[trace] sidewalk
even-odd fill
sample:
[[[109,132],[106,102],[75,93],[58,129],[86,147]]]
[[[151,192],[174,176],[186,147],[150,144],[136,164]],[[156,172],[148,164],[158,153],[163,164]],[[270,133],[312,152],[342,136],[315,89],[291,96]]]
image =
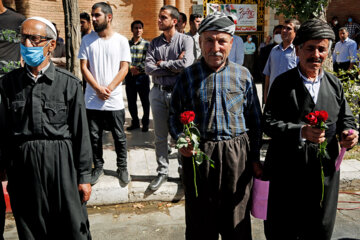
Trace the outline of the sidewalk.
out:
[[[184,191],[179,176],[178,171],[177,150],[173,148],[172,153],[169,158],[169,177],[168,182],[164,183],[157,191],[151,191],[148,187],[150,183],[157,175],[156,169],[157,165],[154,147],[154,137],[152,121],[152,115],[150,115],[150,123],[149,132],[143,133],[140,128],[130,132],[126,131],[128,147],[128,167],[132,181],[125,187],[121,186],[116,174],[116,155],[113,149],[113,140],[110,132],[104,133],[104,158],[105,162],[104,169],[105,175],[101,177],[98,183],[93,186],[91,197],[88,203],[89,206],[116,204],[129,202],[152,201],[177,201],[184,198]],[[341,167],[341,177],[340,186],[341,190],[349,190],[360,189],[360,160],[344,160]],[[125,87],[123,86],[123,93],[126,112],[126,120],[125,129],[129,126],[131,119],[127,107],[127,103],[125,91]],[[138,101],[139,118],[142,118],[142,109],[140,101]],[[262,158],[265,158],[265,151],[262,151]]]

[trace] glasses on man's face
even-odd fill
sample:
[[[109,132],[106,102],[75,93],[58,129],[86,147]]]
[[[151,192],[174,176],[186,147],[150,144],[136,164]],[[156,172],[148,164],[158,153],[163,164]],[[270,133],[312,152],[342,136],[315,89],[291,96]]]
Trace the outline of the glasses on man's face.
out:
[[[21,34],[20,37],[21,43],[24,45],[26,41],[26,39],[30,39],[29,40],[33,46],[36,46],[39,45],[41,42],[53,39],[45,36],[37,35],[35,35]]]

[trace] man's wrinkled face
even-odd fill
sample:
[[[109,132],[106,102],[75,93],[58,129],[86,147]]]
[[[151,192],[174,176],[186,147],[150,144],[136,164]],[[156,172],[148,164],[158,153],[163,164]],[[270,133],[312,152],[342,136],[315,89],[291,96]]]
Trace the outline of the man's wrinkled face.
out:
[[[201,33],[200,38],[200,45],[203,56],[205,61],[209,67],[216,71],[224,65],[229,54],[233,43],[233,38],[230,34],[222,32],[216,31],[206,31]]]
[[[81,28],[81,32],[83,33],[87,33],[88,31],[91,27],[91,23],[85,19],[80,19]]]
[[[21,33],[21,44],[22,44],[26,47],[44,47],[44,56],[48,56],[47,55],[49,51],[53,51],[53,49],[56,45],[56,41],[48,39],[46,35],[46,25],[43,23],[39,21],[31,19],[32,20],[27,20],[22,24]]]
[[[287,23],[289,24],[284,24],[281,32],[281,36],[283,41],[287,42],[292,42],[294,39],[296,35],[295,29],[294,29],[295,27],[293,23]]]
[[[132,29],[133,37],[141,37],[143,33],[143,28],[141,24],[134,24],[133,28]]]
[[[345,41],[348,37],[349,33],[345,30],[340,30],[339,33],[340,40]]]
[[[169,10],[165,9],[159,12],[158,23],[159,30],[164,31],[170,30],[172,28],[176,25],[177,21],[177,19],[171,17],[170,12]]]
[[[302,71],[306,73],[314,72],[318,71],[321,67],[324,61],[328,55],[329,44],[329,40],[327,39],[320,39],[318,40],[309,40],[305,42],[302,46],[296,46],[296,51],[297,55],[299,58],[299,63]]]
[[[107,16],[102,12],[100,7],[99,7],[95,9],[93,9],[91,14],[93,23],[93,25],[95,32],[100,32],[104,31],[107,27],[109,23],[109,16],[110,14]]]

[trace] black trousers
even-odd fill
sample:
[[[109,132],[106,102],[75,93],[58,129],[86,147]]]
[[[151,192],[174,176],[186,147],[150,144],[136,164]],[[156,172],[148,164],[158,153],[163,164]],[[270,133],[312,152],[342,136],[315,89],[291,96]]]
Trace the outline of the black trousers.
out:
[[[139,95],[143,110],[142,125],[147,127],[149,123],[149,118],[150,104],[149,100],[150,84],[150,80],[149,76],[145,74],[141,74],[136,76],[132,76],[129,73],[126,78],[126,91],[128,103],[128,107],[132,120],[132,125],[139,125],[138,111],[136,101],[137,103],[137,93]]]
[[[192,159],[188,158],[182,157],[183,165],[183,181],[185,192],[186,240],[197,240],[201,239],[212,240],[218,240],[220,234],[223,240],[251,240],[250,204],[249,203],[252,180],[251,164],[246,157],[249,150],[249,143],[247,135],[243,135],[229,140],[219,141],[205,141],[201,143],[201,148],[207,156],[214,160],[215,168],[210,168],[209,162],[205,160],[199,167],[197,174],[197,182],[198,198],[195,194],[193,167]]]
[[[283,163],[284,158],[279,160],[276,156],[266,159],[265,165],[272,164],[271,169],[267,219],[264,223],[266,240],[330,240],[332,235],[335,223],[339,189],[340,175],[340,171],[335,171],[335,160],[337,155],[337,142],[328,139],[328,152],[331,158],[322,160],[324,172],[324,196],[321,206],[320,203],[322,193],[321,172],[320,161],[317,157],[317,144],[307,144],[303,147],[304,151],[294,152],[295,157],[292,157],[292,161],[284,166]],[[269,150],[279,152],[279,148]],[[326,131],[331,131],[334,125]],[[285,157],[289,152],[284,153]]]
[[[89,124],[90,137],[92,146],[93,154],[94,168],[102,168],[104,163],[103,154],[102,139],[103,131],[106,125],[106,130],[110,130],[114,139],[115,149],[117,156],[117,168],[127,168],[127,152],[126,135],[124,131],[125,113],[124,109],[116,111],[104,111],[87,109],[87,116]]]
[[[76,162],[73,155],[73,146],[71,140],[34,140],[32,141],[27,141],[14,148],[10,165],[7,170],[8,178],[8,191],[19,237],[20,240],[33,240],[41,239],[62,240],[66,239],[79,240],[91,240],[87,211],[85,203],[81,203],[80,195],[78,189],[78,175],[75,166]]]
[[[346,62],[343,62],[339,63],[335,62],[333,65],[333,68],[335,72],[337,72],[341,69],[345,71],[349,69],[350,63],[350,61]]]

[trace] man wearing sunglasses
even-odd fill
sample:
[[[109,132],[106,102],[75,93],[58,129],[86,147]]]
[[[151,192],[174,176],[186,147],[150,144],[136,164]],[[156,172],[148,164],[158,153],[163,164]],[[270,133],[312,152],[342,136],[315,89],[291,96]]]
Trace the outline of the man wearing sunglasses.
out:
[[[2,143],[3,156],[1,160],[7,164],[8,183],[8,190],[19,236],[19,239],[91,239],[85,203],[89,199],[91,191],[90,183],[92,158],[90,139],[82,90],[80,81],[70,73],[65,70],[54,67],[50,57],[56,46],[57,35],[54,25],[46,19],[39,17],[33,17],[24,21],[21,27],[21,40],[20,51],[26,65],[9,73],[0,80],[0,93],[3,98],[4,107],[0,113],[5,119],[5,130],[1,132],[0,139]]]

